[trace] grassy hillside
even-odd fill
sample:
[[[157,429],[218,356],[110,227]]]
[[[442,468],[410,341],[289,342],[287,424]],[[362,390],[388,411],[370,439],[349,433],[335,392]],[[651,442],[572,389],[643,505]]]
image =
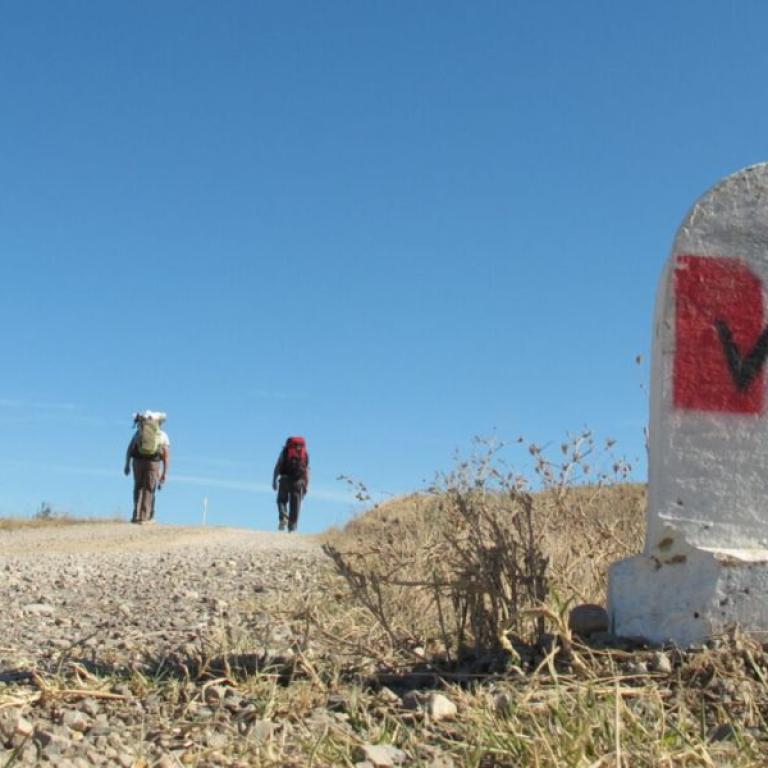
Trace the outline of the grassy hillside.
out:
[[[380,504],[351,520],[344,529],[331,535],[328,540],[336,550],[344,552],[348,560],[379,574],[395,568],[401,576],[407,572],[416,577],[425,577],[425,569],[435,569],[434,554],[436,547],[443,565],[452,552],[463,547],[473,525],[485,526],[486,530],[477,533],[477,548],[492,549],[502,542],[497,526],[505,530],[515,518],[523,517],[525,504],[530,502],[530,530],[519,546],[537,549],[546,560],[547,597],[563,606],[581,602],[605,603],[607,569],[611,562],[638,553],[643,547],[645,524],[645,485],[621,483],[615,485],[601,485],[565,487],[527,494],[512,488],[495,488],[448,489],[436,494],[415,494]]]
[[[0,531],[6,531],[36,528],[40,528],[61,527],[73,525],[87,524],[110,523],[121,522],[120,518],[83,518],[64,515],[57,515],[49,517],[8,517],[0,518]]]

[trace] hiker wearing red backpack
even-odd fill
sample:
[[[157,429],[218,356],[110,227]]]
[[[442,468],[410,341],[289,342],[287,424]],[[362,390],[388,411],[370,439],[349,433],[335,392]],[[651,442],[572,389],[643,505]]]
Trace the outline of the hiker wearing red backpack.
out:
[[[156,492],[161,488],[165,482],[170,462],[170,444],[167,434],[160,428],[166,418],[166,413],[146,411],[134,414],[134,423],[136,430],[128,446],[125,459],[124,472],[126,476],[130,473],[130,466],[132,462],[134,479],[132,523],[154,522]]]
[[[279,530],[283,530],[287,527],[289,532],[295,531],[297,526],[301,503],[308,490],[309,480],[309,456],[304,437],[289,437],[281,451],[275,466],[273,474],[273,490],[277,490],[277,503],[279,515]]]

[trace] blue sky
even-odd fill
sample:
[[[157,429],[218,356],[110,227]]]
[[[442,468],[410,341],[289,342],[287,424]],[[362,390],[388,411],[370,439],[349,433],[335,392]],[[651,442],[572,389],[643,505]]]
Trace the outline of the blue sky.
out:
[[[211,523],[272,528],[277,520],[269,483],[276,454],[287,434],[305,434],[309,442],[315,478],[300,523],[309,532],[344,520],[354,507],[337,475],[352,475],[382,494],[419,489],[477,434],[555,443],[586,426],[613,438],[644,480],[643,427],[647,420],[647,365],[635,365],[636,354],[647,360],[655,286],[677,226],[694,200],[723,175],[767,158],[765,3],[356,2],[23,2],[4,3],[0,26],[0,320],[5,331],[0,410],[0,514],[31,514],[43,500],[78,515],[130,514],[130,482],[120,474],[134,409],[167,410],[174,462],[158,511],[164,522],[198,522],[206,495]]]

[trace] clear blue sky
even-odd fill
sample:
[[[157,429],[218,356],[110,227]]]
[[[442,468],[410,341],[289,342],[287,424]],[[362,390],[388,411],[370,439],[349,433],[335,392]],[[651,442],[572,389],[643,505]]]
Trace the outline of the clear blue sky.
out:
[[[335,477],[352,474],[383,494],[419,489],[477,434],[555,442],[586,425],[615,439],[643,480],[647,366],[635,365],[636,354],[648,355],[655,286],[677,226],[693,201],[721,176],[767,158],[768,5],[763,2],[330,2],[7,2],[0,17],[0,312],[4,343],[0,401],[0,514],[30,514],[44,500],[78,515],[130,514],[130,482],[120,474],[134,409],[165,409],[175,462],[159,501],[160,520],[196,523],[206,494],[212,523],[274,527],[276,518],[269,482],[276,454],[288,433],[305,434],[310,444],[315,479],[301,519],[304,531],[343,521],[354,507]]]

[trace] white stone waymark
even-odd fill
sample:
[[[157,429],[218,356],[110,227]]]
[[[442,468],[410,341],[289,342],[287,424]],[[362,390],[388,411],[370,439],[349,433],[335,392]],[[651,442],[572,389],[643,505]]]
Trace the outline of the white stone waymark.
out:
[[[742,170],[720,182],[696,203],[678,231],[657,295],[653,343],[647,528],[644,554],[615,563],[610,569],[608,605],[614,634],[640,636],[657,643],[671,641],[684,646],[701,642],[739,623],[746,631],[768,632],[768,375],[766,371],[768,340],[768,163]]]

